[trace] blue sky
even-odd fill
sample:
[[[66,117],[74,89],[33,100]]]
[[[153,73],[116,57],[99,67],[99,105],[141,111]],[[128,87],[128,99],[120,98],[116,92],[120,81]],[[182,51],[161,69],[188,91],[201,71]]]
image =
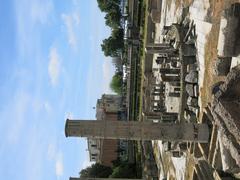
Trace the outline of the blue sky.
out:
[[[111,30],[105,26],[104,15],[98,8],[96,0],[0,0],[0,62],[1,66],[0,77],[0,93],[1,97],[0,112],[0,134],[1,138],[0,151],[0,179],[11,180],[54,180],[67,179],[71,176],[77,176],[80,169],[89,165],[86,139],[76,138],[65,138],[64,132],[65,118],[95,119],[95,112],[92,108],[96,103],[96,99],[100,97],[102,93],[110,93],[109,83],[114,71],[110,60],[103,55],[100,45],[103,39],[109,36]]]

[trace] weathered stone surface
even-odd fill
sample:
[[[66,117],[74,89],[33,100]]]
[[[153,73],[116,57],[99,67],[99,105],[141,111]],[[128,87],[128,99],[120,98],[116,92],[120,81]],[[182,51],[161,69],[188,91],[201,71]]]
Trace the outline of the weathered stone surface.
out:
[[[199,160],[198,163],[198,167],[200,168],[200,172],[199,173],[203,174],[201,175],[201,179],[208,180],[215,180],[215,178],[213,176],[212,169],[208,163],[206,162],[208,161],[203,160]]]
[[[186,91],[189,96],[193,97],[197,97],[198,95],[198,85],[196,84],[189,84],[189,82],[186,86]]]
[[[196,54],[196,49],[194,45],[186,45],[186,44],[182,46],[182,50],[183,56],[195,56]]]
[[[231,157],[235,160],[238,167],[236,167],[233,163],[225,162],[224,169],[229,172],[234,173],[240,170],[240,134],[239,130],[240,128],[239,115],[240,109],[240,105],[238,100],[240,96],[240,66],[237,66],[229,73],[224,83],[218,86],[218,91],[214,92],[214,98],[211,104],[212,108],[211,111],[216,124],[221,132],[221,141],[224,148],[224,153],[222,150],[222,155],[227,156],[231,159]]]
[[[152,9],[151,14],[151,16],[153,23],[160,23],[161,17],[161,11],[156,9]]]
[[[225,123],[227,128],[229,129],[238,142],[239,144],[240,142],[240,124],[239,117],[240,107],[240,103],[236,101],[226,101],[220,100],[218,104],[214,107],[216,108],[214,109],[217,114],[221,116],[221,117]]]
[[[198,81],[198,72],[196,71],[190,71],[185,77],[185,81],[191,83],[197,83]]]
[[[214,69],[214,73],[219,76],[225,76],[229,73],[230,69],[231,63],[232,58],[230,57],[218,57],[215,62]]]
[[[164,62],[164,58],[159,57],[158,56],[156,60],[155,60],[157,64],[162,64]]]
[[[187,84],[186,87],[186,91],[188,95],[194,97],[194,85],[192,84]]]
[[[240,97],[240,65],[237,66],[231,70],[232,71],[228,74],[224,84],[220,87],[222,91],[222,93],[218,95],[220,96],[218,97],[222,96],[222,98],[228,98],[236,99],[236,97]]]
[[[198,107],[198,99],[197,98],[191,97],[189,96],[187,100],[187,105],[195,107]]]
[[[218,92],[220,89],[221,91],[220,86],[221,85],[225,82],[222,81],[220,81],[216,83],[212,86],[212,94],[214,94]]]
[[[161,33],[163,35],[167,35],[167,34],[171,28],[171,26],[164,26]]]
[[[218,54],[222,56],[229,57],[237,56],[239,53],[239,36],[238,34],[240,26],[239,21],[239,16],[240,12],[239,11],[240,6],[239,4],[235,4],[230,7],[231,8],[226,9],[222,15],[220,23],[220,27],[218,43],[217,50],[218,48]]]
[[[189,27],[190,22],[191,22],[189,18],[185,18],[183,21],[183,26],[187,28]]]
[[[239,98],[240,96],[240,65],[236,66],[238,67],[233,68],[231,72],[228,75],[224,84],[219,85],[219,90],[214,94],[214,98],[212,102],[212,110],[213,114],[217,114],[217,116],[221,117],[223,123],[226,127],[231,133],[239,144],[240,144],[240,130],[239,132],[240,126],[239,116],[240,108]]]
[[[240,147],[239,143],[237,143],[235,138],[234,137],[231,132],[231,129],[229,130],[226,125],[224,121],[218,113],[213,108],[212,110],[212,114],[215,122],[221,132],[222,143],[231,151],[231,155],[236,158],[238,166],[239,164],[240,166]]]
[[[193,45],[196,43],[195,39],[189,39],[186,43],[186,44]]]
[[[180,62],[175,61],[171,61],[170,63],[172,67],[176,68],[179,67],[178,63]]]
[[[197,118],[199,114],[199,107],[196,107],[188,106],[189,110],[195,113],[195,114]]]
[[[199,69],[198,64],[196,63],[192,64],[188,64],[187,67],[187,72],[194,71],[198,71]]]
[[[199,96],[199,88],[198,84],[195,84],[194,87],[194,96],[197,97]]]
[[[194,56],[185,56],[184,55],[183,60],[185,63],[186,64],[192,64],[196,63],[196,57]]]
[[[222,158],[222,165],[223,171],[228,172],[234,173],[238,173],[240,170],[239,166],[236,164],[236,160],[234,158],[236,157],[232,157],[232,156],[229,150],[225,145],[226,145],[226,142],[224,141],[230,141],[226,139],[225,140],[225,135],[221,133],[223,132],[221,131],[219,131],[218,134],[218,139],[220,147],[220,150]]]
[[[184,113],[184,117],[187,121],[188,122],[197,122],[197,118],[195,113],[194,112],[189,110],[185,110]]]

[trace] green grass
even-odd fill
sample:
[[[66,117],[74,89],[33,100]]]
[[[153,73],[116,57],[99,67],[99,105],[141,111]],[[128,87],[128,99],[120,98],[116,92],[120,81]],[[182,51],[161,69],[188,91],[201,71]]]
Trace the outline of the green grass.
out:
[[[142,89],[143,84],[143,80],[144,70],[145,52],[144,50],[146,45],[147,33],[148,15],[147,11],[148,7],[148,0],[144,0],[143,3],[143,11],[144,13],[142,17],[142,23],[140,27],[140,31],[142,39],[139,54],[140,52],[140,65],[141,69],[140,78],[141,80],[139,90],[140,88],[139,107],[139,117],[141,117],[142,111],[142,101],[143,87]],[[141,121],[141,118],[138,119]]]

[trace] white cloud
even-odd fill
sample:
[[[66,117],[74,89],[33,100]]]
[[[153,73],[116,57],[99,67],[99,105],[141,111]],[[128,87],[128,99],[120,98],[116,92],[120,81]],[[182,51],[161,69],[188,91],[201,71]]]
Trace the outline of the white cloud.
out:
[[[63,159],[63,155],[62,151],[58,150],[56,144],[54,143],[50,143],[49,145],[48,143],[47,155],[49,160],[54,161],[55,165],[55,173],[57,177],[59,177],[63,175],[64,170]]]
[[[6,104],[6,110],[8,110],[12,109],[10,115],[8,111],[8,118],[13,120],[13,122],[9,124],[9,129],[7,133],[7,139],[10,144],[14,144],[18,142],[23,128],[25,123],[26,123],[26,116],[29,109],[29,104],[32,103],[32,100],[30,96],[24,92],[20,91],[13,97],[12,101],[10,104]]]
[[[59,56],[56,48],[51,48],[50,51],[49,56],[49,60],[48,71],[51,82],[52,85],[56,85],[58,81],[60,71],[60,67]]]
[[[72,15],[72,17],[74,21],[75,24],[78,25],[80,24],[80,15],[76,12],[75,11]]]
[[[51,104],[50,106],[49,102],[45,101],[47,102],[44,102],[43,107],[44,105],[44,109],[46,110],[46,112],[50,113],[52,109]]]
[[[18,52],[20,56],[33,55],[36,57],[37,52],[39,51],[41,42],[41,38],[40,25],[44,25],[50,23],[53,16],[53,12],[54,6],[52,0],[20,0],[22,1],[15,0],[14,3],[15,16],[16,28],[16,43],[18,51]]]
[[[34,22],[39,22],[43,24],[47,22],[49,19],[49,17],[51,13],[53,10],[53,2],[49,0],[40,0],[42,1],[36,0],[32,0],[31,2],[31,6],[30,13],[31,17]]]
[[[63,157],[62,153],[58,153],[55,165],[55,172],[57,177],[59,177],[63,175],[64,168],[63,163]]]
[[[48,159],[53,160],[55,159],[56,155],[56,148],[55,144],[51,143],[48,145],[47,156],[48,154]]]
[[[77,33],[76,33],[79,27],[80,21],[80,17],[79,13],[75,12],[74,12],[70,14],[62,14],[62,19],[67,30],[68,42],[71,47],[76,48],[77,44]]]

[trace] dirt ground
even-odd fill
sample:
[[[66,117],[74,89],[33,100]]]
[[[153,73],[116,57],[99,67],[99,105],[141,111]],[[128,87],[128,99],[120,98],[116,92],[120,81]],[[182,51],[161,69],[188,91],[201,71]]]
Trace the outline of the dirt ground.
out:
[[[217,48],[219,32],[220,24],[221,14],[223,10],[228,8],[232,4],[238,2],[240,2],[240,0],[210,0],[209,20],[212,22],[212,28],[208,36],[206,45],[205,46],[205,71],[203,87],[201,90],[202,104],[204,108],[211,100],[211,88],[213,84],[219,81],[224,80],[224,77],[217,77],[213,72],[213,68],[212,68],[217,57]]]
[[[171,159],[171,156],[165,152],[162,153],[163,156],[160,158],[163,158],[158,160],[163,162],[160,162],[164,164],[162,171],[163,171],[165,176],[168,175],[168,180],[175,180],[176,175],[176,171],[174,167],[173,163]],[[155,157],[158,157],[158,154],[161,154],[158,147],[157,142],[155,142],[154,145],[154,151]]]

